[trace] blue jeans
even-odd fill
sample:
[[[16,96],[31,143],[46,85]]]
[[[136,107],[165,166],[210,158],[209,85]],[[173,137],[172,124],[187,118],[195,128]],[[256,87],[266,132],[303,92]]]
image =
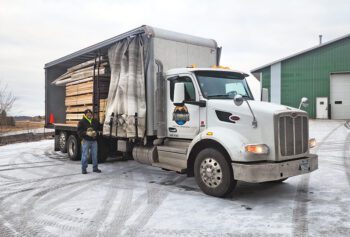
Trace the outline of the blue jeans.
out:
[[[82,140],[82,156],[81,158],[82,170],[86,170],[86,169],[88,166],[88,161],[89,149],[92,158],[93,168],[94,170],[98,168],[97,151],[98,148],[97,141],[94,141]]]

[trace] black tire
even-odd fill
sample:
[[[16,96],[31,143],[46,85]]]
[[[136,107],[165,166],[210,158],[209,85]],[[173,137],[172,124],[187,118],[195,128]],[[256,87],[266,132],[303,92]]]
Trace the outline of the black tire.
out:
[[[67,153],[67,133],[63,131],[62,130],[59,134],[59,142],[58,140],[59,150],[63,153]]]
[[[199,152],[195,160],[194,169],[194,173],[196,181],[201,190],[205,193],[212,196],[219,197],[223,197],[232,192],[238,182],[234,178],[231,163],[227,161],[222,153],[217,150],[213,148],[207,148]]]
[[[69,159],[75,161],[81,159],[81,144],[79,139],[74,135],[70,135],[67,141],[67,151]]]
[[[55,134],[54,139],[54,151],[60,151],[59,140],[59,134]]]

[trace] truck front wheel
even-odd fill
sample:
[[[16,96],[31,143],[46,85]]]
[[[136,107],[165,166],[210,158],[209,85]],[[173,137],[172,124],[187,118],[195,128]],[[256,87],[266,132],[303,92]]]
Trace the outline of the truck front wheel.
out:
[[[209,195],[219,197],[223,197],[228,194],[232,192],[236,185],[237,181],[234,180],[233,171],[230,162],[227,161],[222,153],[217,150],[213,148],[206,148],[198,153],[195,162],[194,167],[194,171],[196,182],[203,192]]]
[[[67,141],[67,151],[69,159],[75,161],[75,160],[79,160],[81,155],[81,147],[80,143],[75,135],[70,135]]]

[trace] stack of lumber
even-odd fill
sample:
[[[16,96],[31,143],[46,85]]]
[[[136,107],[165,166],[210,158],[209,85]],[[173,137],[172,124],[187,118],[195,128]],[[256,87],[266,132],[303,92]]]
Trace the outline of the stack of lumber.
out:
[[[105,118],[106,99],[107,99],[110,81],[110,70],[107,59],[100,57],[99,58],[85,62],[70,68],[65,73],[55,80],[52,84],[59,86],[65,86],[66,95],[65,99],[66,113],[66,124],[77,124],[79,120],[83,117],[83,112],[87,109],[93,110],[93,94],[99,98],[99,114],[100,122],[103,123]],[[94,91],[94,75],[96,84],[98,79],[98,91]],[[95,73],[93,72],[95,67]]]

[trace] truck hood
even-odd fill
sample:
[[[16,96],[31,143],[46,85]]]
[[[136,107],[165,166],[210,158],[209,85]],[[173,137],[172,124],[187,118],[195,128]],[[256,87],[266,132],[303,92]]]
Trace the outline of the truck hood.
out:
[[[304,111],[291,107],[272,103],[252,100],[248,100],[249,103],[257,120],[267,117],[272,118],[274,114],[282,112],[304,112]],[[246,102],[245,102],[240,106],[236,106],[232,100],[209,100],[208,103],[210,108],[221,109],[224,111],[233,113],[234,115],[238,115],[247,116],[252,118],[251,113]]]
[[[252,125],[253,117],[246,102],[245,102],[240,106],[236,106],[232,100],[207,100],[207,106],[208,120],[207,124],[209,128],[217,126],[225,128],[227,134],[232,134],[227,137],[242,136],[241,143],[241,147],[245,144],[266,144],[270,149],[270,154],[263,159],[272,160],[274,159],[275,135],[275,115],[281,113],[290,113],[297,112],[306,114],[306,112],[292,107],[281,105],[265,102],[249,100],[249,103],[257,121],[257,126],[255,129]],[[231,115],[235,116],[230,118]]]

